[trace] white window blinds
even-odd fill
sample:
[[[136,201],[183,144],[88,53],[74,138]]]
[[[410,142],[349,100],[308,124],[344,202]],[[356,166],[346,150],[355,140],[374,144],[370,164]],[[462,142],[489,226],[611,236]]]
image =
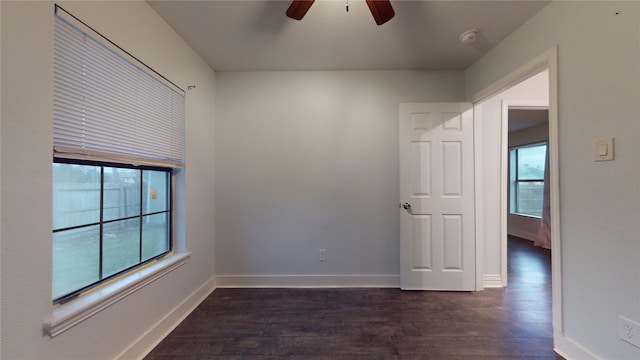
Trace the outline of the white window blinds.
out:
[[[183,91],[116,46],[112,44],[60,8],[56,7],[54,46],[54,157],[81,159],[126,163],[179,167],[183,165],[184,113],[185,102]]]

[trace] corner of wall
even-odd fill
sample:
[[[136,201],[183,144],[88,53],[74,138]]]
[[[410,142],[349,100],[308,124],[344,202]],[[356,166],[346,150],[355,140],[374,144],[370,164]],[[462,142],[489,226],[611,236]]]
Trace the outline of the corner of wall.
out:
[[[155,324],[139,338],[135,341],[124,351],[115,358],[117,359],[127,360],[130,359],[142,359],[170,333],[210,294],[215,290],[215,277],[212,277],[198,289],[190,295]]]

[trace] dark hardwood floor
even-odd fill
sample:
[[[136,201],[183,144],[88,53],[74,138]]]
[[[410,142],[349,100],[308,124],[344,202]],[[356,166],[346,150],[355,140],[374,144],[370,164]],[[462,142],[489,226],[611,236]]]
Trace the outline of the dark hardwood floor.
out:
[[[509,238],[509,287],[501,289],[488,289],[478,292],[419,292],[394,289],[217,289],[145,358],[147,359],[338,359],[440,359],[444,360],[497,359],[557,359],[552,348],[550,251],[532,247],[532,242],[515,238]]]

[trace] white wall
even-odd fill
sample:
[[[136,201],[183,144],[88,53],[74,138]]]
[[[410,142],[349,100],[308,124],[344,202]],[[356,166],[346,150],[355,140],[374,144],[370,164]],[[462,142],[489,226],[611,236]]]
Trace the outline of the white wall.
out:
[[[537,104],[541,106],[548,106],[549,100],[549,81],[547,72],[542,72],[511,88],[479,104],[476,109],[476,124],[480,131],[475,133],[482,137],[481,141],[477,141],[476,151],[480,151],[484,163],[475,165],[481,168],[482,178],[480,182],[482,188],[475,190],[481,192],[483,200],[483,205],[476,214],[478,221],[482,221],[482,232],[477,235],[484,245],[484,277],[492,282],[503,281],[502,277],[501,240],[501,229],[506,225],[501,214],[501,201],[508,201],[502,198],[501,189],[502,142],[503,131],[502,122],[503,103],[514,105],[522,105]],[[488,287],[496,285],[485,282]]]
[[[189,85],[197,85],[196,89],[186,94],[186,167],[178,177],[178,217],[187,220],[177,224],[184,238],[186,228],[186,247],[193,255],[187,264],[55,338],[43,336],[43,322],[51,313],[51,217],[52,107],[53,2],[15,2],[1,1],[1,51],[2,55],[1,90],[1,164],[1,238],[1,359],[107,359],[116,357],[150,330],[154,330],[127,355],[142,351],[166,329],[153,326],[169,315],[169,324],[179,314],[171,311],[203,286],[212,288],[214,243],[213,216],[213,129],[215,89],[215,74],[145,2],[63,2],[62,6],[185,89]]]
[[[618,339],[617,320],[619,314],[640,321],[640,188],[639,156],[640,114],[640,2],[569,2],[559,1],[551,3],[466,71],[467,95],[472,95],[552,47],[558,45],[558,107],[562,265],[562,283],[564,334],[556,333],[555,341],[557,349],[575,359],[588,358],[589,354],[604,359],[640,359],[640,350]],[[593,163],[592,143],[595,138],[615,136],[615,161]]]
[[[401,102],[426,102],[461,101],[464,96],[463,72],[367,71],[359,72],[335,71],[331,72],[281,72],[217,73],[216,138],[216,272],[219,285],[258,284],[261,276],[270,275],[268,286],[287,282],[280,275],[382,275],[398,287],[399,255],[398,111]],[[338,277],[322,278],[316,282],[307,277],[286,283],[295,285],[335,285],[345,280]],[[354,285],[380,285],[379,278],[369,281],[362,277],[351,277]],[[325,264],[318,262],[318,248],[327,248],[328,260]]]

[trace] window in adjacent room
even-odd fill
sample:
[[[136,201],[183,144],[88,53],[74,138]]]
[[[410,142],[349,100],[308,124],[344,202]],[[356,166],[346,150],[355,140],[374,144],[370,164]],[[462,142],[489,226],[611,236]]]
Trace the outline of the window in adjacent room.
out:
[[[147,264],[172,252],[172,177],[183,165],[184,91],[61,8],[56,6],[54,40],[53,153],[52,299],[54,303],[63,303],[87,290]]]
[[[544,174],[547,142],[515,147],[509,150],[510,186],[510,212],[516,214],[538,217],[542,216],[544,188]]]

